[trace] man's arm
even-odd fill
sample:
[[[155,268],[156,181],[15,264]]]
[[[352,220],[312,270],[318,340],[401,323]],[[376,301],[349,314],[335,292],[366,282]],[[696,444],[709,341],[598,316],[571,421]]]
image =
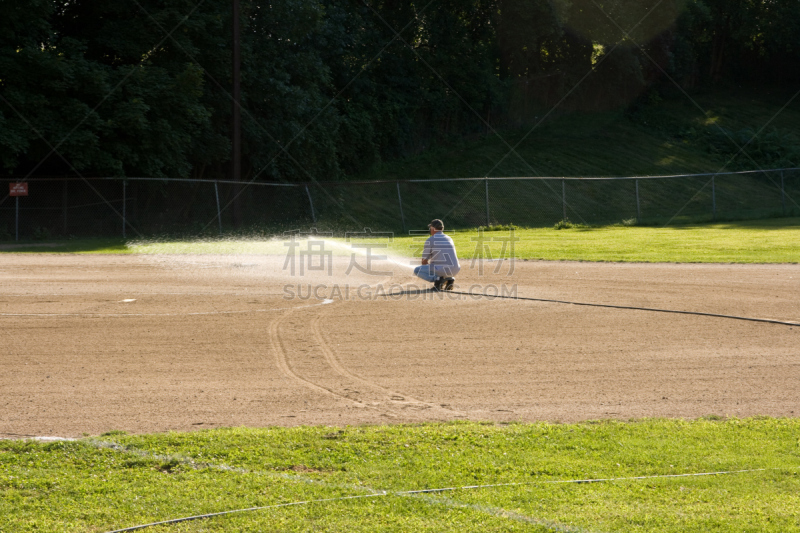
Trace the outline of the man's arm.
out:
[[[430,238],[425,241],[422,254],[422,258],[421,263],[423,266],[429,264],[432,251],[432,239]]]

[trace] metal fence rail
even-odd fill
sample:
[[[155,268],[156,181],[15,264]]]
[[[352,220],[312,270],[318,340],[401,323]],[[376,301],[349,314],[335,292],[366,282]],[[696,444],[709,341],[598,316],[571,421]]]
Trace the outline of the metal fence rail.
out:
[[[431,218],[442,218],[449,228],[460,228],[504,224],[532,227],[550,226],[562,220],[591,225],[617,223],[669,224],[678,222],[800,215],[800,168],[755,171],[659,176],[607,177],[508,177],[383,181],[290,183],[246,182],[140,177],[112,178],[41,177],[27,180],[29,196],[9,196],[10,185],[18,182],[12,177],[0,179],[0,240],[39,239],[61,236],[141,236],[175,233],[202,235],[237,231],[266,233],[316,224],[340,232],[367,227],[377,230],[403,230],[424,227]]]

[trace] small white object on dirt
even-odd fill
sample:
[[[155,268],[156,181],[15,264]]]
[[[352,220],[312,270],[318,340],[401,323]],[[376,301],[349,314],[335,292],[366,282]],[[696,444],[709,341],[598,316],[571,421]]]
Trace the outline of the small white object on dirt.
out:
[[[127,303],[136,301],[136,299],[124,299],[120,302]]]

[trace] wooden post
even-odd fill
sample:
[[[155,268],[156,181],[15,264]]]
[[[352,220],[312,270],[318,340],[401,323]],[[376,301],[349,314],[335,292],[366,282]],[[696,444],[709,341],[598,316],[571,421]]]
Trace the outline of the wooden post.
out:
[[[241,79],[240,66],[240,17],[239,0],[233,0],[232,19],[233,45],[232,68],[232,79],[233,83],[232,92],[233,101],[232,118],[232,181],[240,181],[241,175],[241,126],[240,103],[240,83]]]
[[[231,179],[234,183],[233,188],[233,203],[234,227],[239,228],[243,223],[243,205],[241,178],[241,94],[240,86],[241,82],[240,14],[240,0],[233,0],[232,13],[232,105],[232,172]]]

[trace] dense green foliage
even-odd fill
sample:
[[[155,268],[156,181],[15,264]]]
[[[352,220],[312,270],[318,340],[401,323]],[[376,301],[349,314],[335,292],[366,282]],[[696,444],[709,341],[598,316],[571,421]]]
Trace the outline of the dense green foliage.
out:
[[[435,0],[418,4],[388,0],[366,3],[356,0],[242,0],[243,177],[267,180],[330,180],[365,171],[377,162],[422,151],[436,141],[489,133],[494,129],[536,123],[549,109],[596,111],[650,102],[658,88],[687,88],[727,80],[797,81],[800,52],[800,3],[792,0]],[[231,5],[229,1],[149,0],[94,2],[87,1],[11,0],[0,3],[0,164],[5,172],[18,175],[74,173],[123,176],[220,177],[227,175],[231,113]],[[785,144],[782,139],[767,139],[766,145]]]
[[[73,442],[0,441],[0,528],[4,531],[102,531],[180,517],[261,506],[275,507],[151,529],[155,531],[542,531],[582,531],[723,532],[796,530],[800,509],[798,419],[724,419],[716,416],[698,420],[646,420],[629,423],[613,421],[572,424],[482,424],[474,422],[409,426],[246,428],[127,437],[119,432]],[[456,487],[446,492],[415,494],[406,491]],[[617,478],[592,484],[568,481]],[[721,471],[742,471],[720,475],[691,475]],[[302,505],[286,504],[322,500]]]

